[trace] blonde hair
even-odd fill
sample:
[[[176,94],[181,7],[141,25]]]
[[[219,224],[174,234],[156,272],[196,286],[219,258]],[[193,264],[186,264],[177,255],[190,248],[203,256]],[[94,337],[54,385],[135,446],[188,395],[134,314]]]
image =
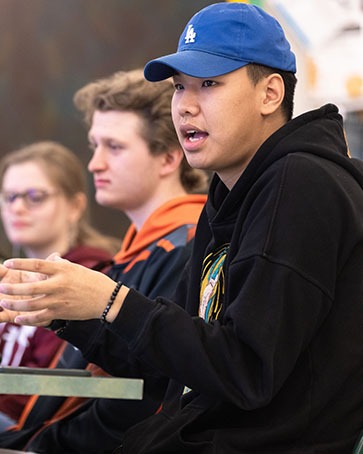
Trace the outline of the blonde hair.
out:
[[[172,81],[166,80],[155,83],[148,82],[144,77],[141,68],[126,72],[118,72],[108,77],[88,84],[76,92],[74,96],[74,102],[77,109],[83,112],[86,123],[90,127],[94,111],[126,111],[136,113],[142,121],[143,126],[140,134],[148,145],[152,154],[160,154],[165,153],[172,148],[180,148],[180,144],[176,134],[171,115],[171,101],[174,91]],[[180,168],[180,179],[184,189],[188,192],[204,191],[207,187],[208,179],[206,172],[190,167],[184,156]]]
[[[2,187],[4,175],[9,167],[26,162],[33,162],[39,165],[46,175],[53,183],[65,196],[69,200],[71,200],[79,193],[87,194],[87,182],[85,169],[82,163],[74,153],[64,146],[56,142],[50,141],[41,141],[25,146],[6,155],[0,160],[0,186]],[[87,207],[80,216],[73,243],[73,247],[82,245],[104,249],[112,254],[117,252],[120,241],[116,243],[116,239],[105,236],[100,233],[89,224],[89,215]]]

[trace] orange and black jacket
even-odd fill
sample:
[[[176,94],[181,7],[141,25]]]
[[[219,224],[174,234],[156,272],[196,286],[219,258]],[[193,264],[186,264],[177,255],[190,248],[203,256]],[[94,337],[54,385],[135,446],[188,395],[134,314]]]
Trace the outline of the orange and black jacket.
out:
[[[152,375],[144,383],[144,397],[142,401],[134,401],[111,399],[85,399],[49,397],[33,398],[25,410],[19,424],[10,431],[0,434],[0,447],[16,449],[29,449],[41,453],[88,453],[111,452],[119,445],[123,434],[127,428],[158,410],[168,382]],[[125,236],[121,250],[114,258],[114,263],[107,274],[116,281],[120,280],[129,287],[136,289],[152,299],[158,296],[171,297],[174,291],[182,271],[191,254],[192,242],[199,217],[206,200],[206,195],[187,195],[169,201],[157,209],[147,220],[138,232],[134,225],[130,226]],[[57,367],[71,368],[87,366],[80,352],[69,345]],[[93,365],[87,364],[94,375],[103,374],[102,370]]]

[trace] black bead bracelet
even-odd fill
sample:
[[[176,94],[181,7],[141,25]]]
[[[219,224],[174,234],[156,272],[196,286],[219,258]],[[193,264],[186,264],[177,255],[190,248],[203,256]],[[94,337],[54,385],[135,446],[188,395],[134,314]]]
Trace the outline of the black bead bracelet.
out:
[[[105,309],[102,314],[101,319],[100,319],[102,323],[108,323],[106,319],[106,317],[110,309],[113,304],[118,293],[122,285],[122,281],[118,281],[114,290],[109,300]]]

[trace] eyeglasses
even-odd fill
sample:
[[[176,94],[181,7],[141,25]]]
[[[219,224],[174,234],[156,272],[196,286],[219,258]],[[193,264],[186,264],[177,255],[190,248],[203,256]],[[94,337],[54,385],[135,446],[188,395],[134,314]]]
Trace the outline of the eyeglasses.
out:
[[[13,204],[17,198],[23,199],[26,207],[30,209],[38,207],[41,205],[50,197],[57,195],[57,192],[51,193],[45,190],[37,189],[30,189],[21,193],[20,192],[4,191],[0,194],[0,201],[1,205],[5,207]]]

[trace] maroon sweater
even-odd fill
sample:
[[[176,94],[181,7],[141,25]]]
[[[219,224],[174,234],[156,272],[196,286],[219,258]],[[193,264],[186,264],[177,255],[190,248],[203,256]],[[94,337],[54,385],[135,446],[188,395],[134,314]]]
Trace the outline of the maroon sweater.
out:
[[[0,324],[0,365],[5,366],[44,367],[48,367],[63,342],[52,332],[40,327],[22,326],[12,323]],[[72,248],[63,258],[90,268],[96,266],[101,262],[111,260],[110,254],[101,249],[84,246]],[[6,414],[14,420],[18,420],[21,413],[30,396],[22,395],[0,394],[0,411]]]

